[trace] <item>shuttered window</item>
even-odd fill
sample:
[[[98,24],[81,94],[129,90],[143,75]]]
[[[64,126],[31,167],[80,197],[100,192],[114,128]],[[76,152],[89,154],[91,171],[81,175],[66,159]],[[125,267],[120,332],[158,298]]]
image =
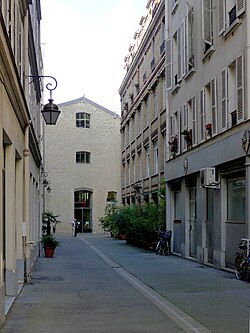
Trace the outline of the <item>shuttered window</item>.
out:
[[[172,39],[168,39],[166,42],[166,89],[168,90],[172,88]]]
[[[204,88],[200,90],[200,123],[200,134],[201,140],[202,142],[205,138],[205,130],[206,118],[205,101],[205,90]]]
[[[188,13],[186,20],[185,29],[186,38],[185,36],[186,45],[184,45],[185,49],[185,70],[187,74],[194,66],[194,16],[193,7],[190,7]]]
[[[236,3],[236,13],[237,17],[241,15],[245,12],[246,8],[246,1],[244,0],[237,0]]]
[[[218,0],[218,25],[219,35],[221,35],[225,30],[225,0]]]
[[[243,59],[243,55],[240,55],[236,60],[236,84],[237,94],[236,98],[237,102],[237,122],[244,120],[244,78]]]
[[[219,35],[221,35],[226,29],[230,29],[230,27],[241,15],[245,13],[246,9],[246,0],[236,0],[234,6],[232,6],[232,2],[227,0],[218,0],[218,27]]]
[[[213,24],[213,19],[212,0],[203,0],[202,3],[202,36],[204,43],[204,52],[206,52],[213,44],[213,31],[212,26],[213,28],[212,22]]]
[[[227,69],[224,69],[221,73],[221,118],[221,129],[224,130],[227,128]]]
[[[194,96],[190,101],[191,110],[192,114],[192,135],[193,145],[196,144],[197,144],[197,128],[196,111],[196,97]]]
[[[216,82],[216,78],[214,78],[211,82],[211,102],[212,120],[212,133],[213,135],[217,133],[217,97]]]
[[[221,122],[221,129],[225,131],[228,127],[237,125],[239,122],[244,121],[244,66],[243,55],[239,55],[228,67],[222,71],[221,76],[221,112],[220,116]]]

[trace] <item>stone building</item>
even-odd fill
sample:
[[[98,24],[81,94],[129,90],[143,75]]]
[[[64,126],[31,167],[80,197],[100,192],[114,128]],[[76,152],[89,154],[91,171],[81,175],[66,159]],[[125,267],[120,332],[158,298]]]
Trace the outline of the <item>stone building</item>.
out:
[[[165,148],[166,136],[165,137],[166,121],[165,73],[165,1],[148,1],[147,7],[148,11],[147,15],[142,17],[140,21],[140,27],[136,32],[134,36],[135,43],[129,46],[129,53],[125,58],[125,64],[126,74],[120,87],[119,91],[121,99],[122,118],[121,123],[122,149],[122,200],[123,204],[146,202],[151,200],[158,201],[158,192],[162,178],[164,179]]]
[[[40,22],[41,18],[40,1],[8,0],[1,0],[0,29],[0,138],[1,142],[0,153],[0,166],[1,170],[0,185],[0,298],[0,327],[3,322],[10,305],[17,295],[25,281],[29,282],[31,267],[39,251],[40,229],[40,167],[42,162],[41,145],[41,107],[42,87],[37,80],[31,83],[29,76],[33,75],[37,76],[42,74],[42,65],[40,43]]]
[[[140,20],[141,27],[135,34],[135,43],[129,46],[129,53],[125,59],[126,74],[120,88],[122,111],[121,131],[122,135],[122,202],[126,204],[143,201],[156,200],[160,179],[164,176],[167,191],[166,228],[173,230],[172,249],[176,254],[221,268],[234,268],[234,254],[238,249],[238,243],[241,238],[250,238],[250,217],[249,195],[250,191],[249,152],[249,142],[250,138],[248,98],[250,86],[249,81],[249,21],[247,1],[237,0],[203,1],[187,0],[157,1],[149,0],[147,4],[148,15]]]
[[[248,48],[250,37],[249,3],[245,1],[212,1],[176,0],[166,2],[166,9],[168,26],[166,40],[167,137],[168,151],[166,169],[167,193],[167,227],[173,229],[173,251],[182,256],[196,259],[201,262],[208,263],[220,268],[234,268],[234,254],[238,249],[238,242],[243,237],[250,238],[250,220],[249,191],[250,187],[249,156],[249,115],[248,99],[250,86],[249,75],[250,54]]]
[[[70,223],[75,217],[80,223],[80,232],[89,232],[98,233],[102,232],[98,219],[104,215],[106,206],[116,201],[120,202],[120,117],[116,114],[84,97],[75,100],[60,104],[61,115],[57,123],[56,127],[46,127],[45,134],[45,164],[50,182],[51,192],[46,194],[45,199],[45,208],[57,214],[62,222],[59,225],[60,230],[70,231]]]

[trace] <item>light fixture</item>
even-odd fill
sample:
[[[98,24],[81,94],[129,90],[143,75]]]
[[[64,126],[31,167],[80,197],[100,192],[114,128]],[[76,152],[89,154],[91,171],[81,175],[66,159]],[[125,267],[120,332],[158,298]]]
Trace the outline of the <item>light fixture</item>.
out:
[[[56,89],[57,85],[57,81],[54,77],[50,76],[34,76],[32,75],[28,77],[35,79],[30,82],[29,83],[29,84],[33,82],[34,80],[38,80],[42,78],[49,78],[54,80],[55,82],[53,87],[53,84],[49,83],[46,84],[46,88],[50,91],[50,97],[48,100],[49,103],[46,104],[41,111],[42,114],[45,121],[46,125],[55,125],[59,116],[61,112],[56,104],[53,103],[52,95],[52,91]]]
[[[43,182],[44,189],[45,188],[46,188],[48,193],[52,192],[51,191],[51,186],[50,188],[51,181],[46,179],[46,177]]]

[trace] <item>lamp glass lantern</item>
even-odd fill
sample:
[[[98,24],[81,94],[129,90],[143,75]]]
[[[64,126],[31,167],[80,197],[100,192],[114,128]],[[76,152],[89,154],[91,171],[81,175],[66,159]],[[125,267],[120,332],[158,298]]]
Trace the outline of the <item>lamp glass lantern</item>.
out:
[[[61,112],[56,104],[53,103],[52,95],[52,91],[56,89],[57,85],[57,81],[54,77],[50,76],[28,76],[35,79],[29,83],[42,78],[49,78],[54,80],[54,87],[53,84],[49,83],[46,84],[46,88],[50,91],[50,98],[48,99],[48,103],[44,105],[43,110],[42,108],[41,112],[45,121],[46,125],[55,125],[59,116]]]
[[[54,104],[52,99],[48,99],[49,103],[45,104],[41,112],[45,121],[46,125],[55,125],[59,116],[61,112],[56,104]]]

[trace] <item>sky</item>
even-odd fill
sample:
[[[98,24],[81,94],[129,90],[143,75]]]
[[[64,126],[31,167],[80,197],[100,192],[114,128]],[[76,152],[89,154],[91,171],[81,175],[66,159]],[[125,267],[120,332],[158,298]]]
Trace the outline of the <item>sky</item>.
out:
[[[83,96],[110,110],[120,114],[120,98],[118,90],[126,73],[124,69],[124,59],[128,52],[128,46],[134,42],[133,35],[139,27],[140,18],[147,14],[147,0],[41,0],[42,19],[41,24],[41,40],[43,53],[44,75],[54,76],[59,84],[53,92],[54,103],[58,104],[79,98]],[[45,89],[44,94],[45,104],[49,96],[49,91]]]

